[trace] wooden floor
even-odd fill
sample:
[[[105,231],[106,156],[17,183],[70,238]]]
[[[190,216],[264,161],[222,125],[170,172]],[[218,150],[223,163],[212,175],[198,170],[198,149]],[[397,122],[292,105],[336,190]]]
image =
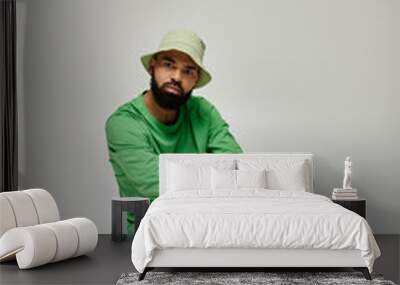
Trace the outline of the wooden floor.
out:
[[[135,271],[130,258],[131,239],[120,243],[112,242],[110,235],[100,235],[98,245],[95,251],[86,256],[84,256],[27,270],[19,270],[15,261],[0,264],[0,285],[17,284],[115,284],[119,277],[122,273]],[[374,268],[374,272],[380,273],[384,274],[385,278],[393,281],[399,284],[400,272],[400,235],[375,235],[376,239],[382,252],[382,256],[376,261]]]

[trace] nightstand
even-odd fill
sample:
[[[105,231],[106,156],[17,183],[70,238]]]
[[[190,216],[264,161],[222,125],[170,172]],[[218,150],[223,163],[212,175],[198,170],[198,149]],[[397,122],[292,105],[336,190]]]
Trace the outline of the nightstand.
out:
[[[113,197],[112,200],[112,241],[123,241],[127,236],[122,234],[122,212],[127,211],[132,212],[135,216],[135,231],[138,227],[147,210],[150,204],[149,198],[137,197]]]
[[[366,199],[362,198],[357,198],[359,199],[349,200],[344,200],[332,199],[333,202],[338,204],[347,209],[352,211],[356,213],[364,218],[366,218]]]

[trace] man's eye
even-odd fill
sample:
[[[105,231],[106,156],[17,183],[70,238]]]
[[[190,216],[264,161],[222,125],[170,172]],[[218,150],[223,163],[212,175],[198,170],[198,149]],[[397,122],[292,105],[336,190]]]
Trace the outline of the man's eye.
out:
[[[173,64],[172,66],[172,63],[168,62],[164,62],[163,65],[163,66],[167,68],[172,68]]]
[[[184,74],[190,76],[194,76],[194,71],[191,69],[185,69],[184,72]]]

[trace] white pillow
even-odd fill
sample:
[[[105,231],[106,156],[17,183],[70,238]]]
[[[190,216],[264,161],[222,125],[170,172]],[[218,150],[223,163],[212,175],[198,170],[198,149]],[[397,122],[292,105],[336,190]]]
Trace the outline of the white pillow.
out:
[[[258,170],[239,170],[219,169],[211,168],[211,188],[214,190],[222,190],[220,189],[229,190],[237,190],[243,188],[266,188],[267,184],[266,169]]]
[[[166,162],[166,191],[180,191],[198,189],[207,190],[211,190],[211,167],[218,169],[235,169],[236,163],[235,159],[206,159],[187,158],[183,159],[175,159]]]
[[[180,164],[172,163],[168,163],[168,168],[167,191],[181,191],[197,189],[211,189],[210,180],[210,171],[211,167],[203,166],[204,167],[191,165],[187,166]]]
[[[216,190],[220,189],[224,189],[235,190],[236,188],[236,170],[226,169],[221,169],[211,168],[211,189]]]
[[[287,159],[238,159],[238,170],[244,170],[267,169],[267,188],[274,190],[281,190],[304,191],[311,191],[311,189],[307,179],[308,173],[305,160]]]
[[[237,188],[267,188],[267,173],[266,169],[260,169],[262,170],[255,169],[257,170],[236,170],[237,182]]]
[[[268,171],[268,182],[269,180],[268,187],[269,189],[278,190],[306,191],[306,183],[304,171],[304,164],[299,166],[295,168],[289,168],[284,170],[280,169],[276,169]]]

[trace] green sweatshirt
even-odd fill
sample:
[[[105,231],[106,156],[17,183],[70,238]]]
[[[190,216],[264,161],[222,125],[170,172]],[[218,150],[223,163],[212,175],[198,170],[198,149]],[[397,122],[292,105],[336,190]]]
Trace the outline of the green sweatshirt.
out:
[[[172,125],[167,125],[160,122],[149,112],[144,102],[145,92],[118,108],[108,119],[105,126],[109,157],[118,184],[120,197],[148,197],[152,201],[159,195],[158,160],[159,153],[241,153],[242,149],[229,131],[229,126],[223,119],[214,106],[204,98],[199,96],[191,96],[187,103],[180,107],[177,121]],[[128,232],[132,232],[133,215],[128,215]]]

